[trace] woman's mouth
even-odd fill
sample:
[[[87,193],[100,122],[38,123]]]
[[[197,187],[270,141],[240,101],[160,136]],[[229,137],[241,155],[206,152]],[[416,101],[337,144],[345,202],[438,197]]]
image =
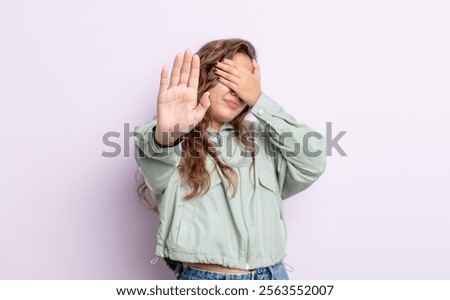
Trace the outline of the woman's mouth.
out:
[[[233,101],[227,100],[225,100],[230,108],[235,109],[237,109],[239,107],[238,103]]]

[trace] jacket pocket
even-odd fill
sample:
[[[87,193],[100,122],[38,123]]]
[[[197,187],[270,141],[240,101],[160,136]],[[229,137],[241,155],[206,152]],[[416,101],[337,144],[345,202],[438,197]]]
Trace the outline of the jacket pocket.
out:
[[[282,202],[278,184],[275,175],[270,175],[266,172],[259,172],[258,177],[259,187],[261,191],[261,201],[264,201],[264,207],[272,213],[276,212],[278,213],[277,218],[275,215],[273,221],[277,223],[273,223],[275,227],[279,229],[279,237],[282,238],[283,243],[285,243],[287,236],[287,232],[283,214]]]
[[[179,224],[176,237],[175,239],[175,243],[174,247],[177,248],[181,245],[185,245],[188,240],[186,240],[186,237],[191,230],[191,228],[187,228],[190,224],[189,220],[191,220],[193,216],[192,212],[191,207],[190,205],[184,205],[178,209],[182,210]]]
[[[276,178],[277,177],[266,174],[259,174],[258,176],[259,184],[266,189],[267,189],[273,192],[274,193],[278,193],[278,185],[276,181]]]
[[[175,239],[175,243],[174,247],[186,252],[194,252],[200,250],[205,251],[208,242],[204,240],[204,236],[212,236],[215,229],[210,222],[212,221],[206,216],[199,212],[210,211],[215,207],[210,203],[219,197],[213,195],[223,194],[223,190],[221,186],[222,181],[217,172],[210,173],[210,185],[206,193],[198,195],[190,200],[182,201],[177,208],[181,211],[179,225]]]

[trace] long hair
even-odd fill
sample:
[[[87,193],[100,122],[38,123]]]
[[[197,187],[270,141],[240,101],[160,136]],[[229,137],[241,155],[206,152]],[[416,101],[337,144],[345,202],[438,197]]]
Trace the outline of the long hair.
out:
[[[206,193],[210,186],[210,177],[206,167],[206,158],[208,154],[215,160],[215,168],[218,167],[228,182],[228,188],[233,187],[232,199],[237,194],[237,175],[235,170],[220,160],[220,157],[216,153],[214,145],[207,138],[207,130],[211,120],[211,110],[208,109],[203,118],[191,131],[183,136],[182,151],[182,160],[178,166],[178,170],[183,183],[188,184],[191,188],[192,192],[184,196],[184,200],[190,200],[198,195]],[[200,48],[197,53],[200,58],[200,72],[197,99],[198,105],[203,94],[218,84],[217,77],[214,73],[215,62],[223,58],[232,59],[236,53],[242,53],[252,58],[256,59],[256,51],[251,43],[242,39],[235,38],[231,39],[222,39],[209,42]],[[244,119],[250,110],[248,104],[240,114],[233,119],[230,123],[233,127],[234,138],[251,154],[252,162],[250,166],[250,171],[254,166],[255,160],[254,156],[253,137],[246,133],[253,128],[246,126]],[[146,195],[147,186],[145,180],[137,189],[139,197],[150,205],[151,210],[158,212],[156,205],[152,205]]]

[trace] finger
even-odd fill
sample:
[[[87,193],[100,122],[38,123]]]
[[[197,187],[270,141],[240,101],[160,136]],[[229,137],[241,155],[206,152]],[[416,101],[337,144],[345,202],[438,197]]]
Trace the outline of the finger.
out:
[[[218,62],[215,64],[217,69],[218,68],[219,68],[239,78],[242,72],[242,68],[241,70],[238,65],[236,65],[233,61],[225,59],[223,62]]]
[[[170,83],[170,87],[174,87],[178,85],[179,82],[180,72],[182,64],[182,57],[180,53],[178,53],[174,61],[172,70],[171,74]]]
[[[219,76],[218,79],[218,81],[228,87],[232,90],[236,92],[237,92],[238,85],[230,81],[225,78]]]
[[[224,58],[220,61],[219,62],[219,63],[228,64],[226,65],[237,67],[238,65],[232,60],[225,58]]]
[[[258,79],[259,81],[260,79],[260,69],[258,64],[256,60],[256,58],[255,60],[253,57],[252,62],[254,68],[253,73]]]
[[[195,119],[200,121],[203,117],[210,106],[211,102],[210,101],[210,92],[205,92],[202,96],[200,102],[194,110],[195,118]]]
[[[192,52],[189,50],[191,49],[186,49],[184,55],[183,62],[181,70],[180,79],[179,84],[187,84],[188,81],[191,68],[192,56]]]
[[[238,84],[239,82],[239,77],[236,76],[230,73],[228,73],[220,69],[216,68],[215,67],[214,72],[215,74],[228,80],[229,81],[234,82],[232,83]]]
[[[189,76],[188,87],[196,89],[198,89],[199,76],[200,68],[200,59],[198,55],[197,54],[193,57],[192,61],[190,74]]]
[[[168,87],[168,77],[167,70],[166,66],[163,66],[163,68],[161,72],[160,83],[160,91],[163,91],[167,89]]]

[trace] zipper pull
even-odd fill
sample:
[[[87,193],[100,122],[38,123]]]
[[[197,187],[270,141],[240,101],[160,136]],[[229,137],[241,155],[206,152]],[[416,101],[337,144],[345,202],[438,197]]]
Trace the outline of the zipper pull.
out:
[[[293,272],[295,269],[291,266],[286,263],[287,262],[282,261],[282,263],[290,268],[290,270],[288,269],[286,269],[286,271],[291,272]]]
[[[154,264],[158,261],[159,257],[157,256],[156,256],[151,260],[151,264]]]

